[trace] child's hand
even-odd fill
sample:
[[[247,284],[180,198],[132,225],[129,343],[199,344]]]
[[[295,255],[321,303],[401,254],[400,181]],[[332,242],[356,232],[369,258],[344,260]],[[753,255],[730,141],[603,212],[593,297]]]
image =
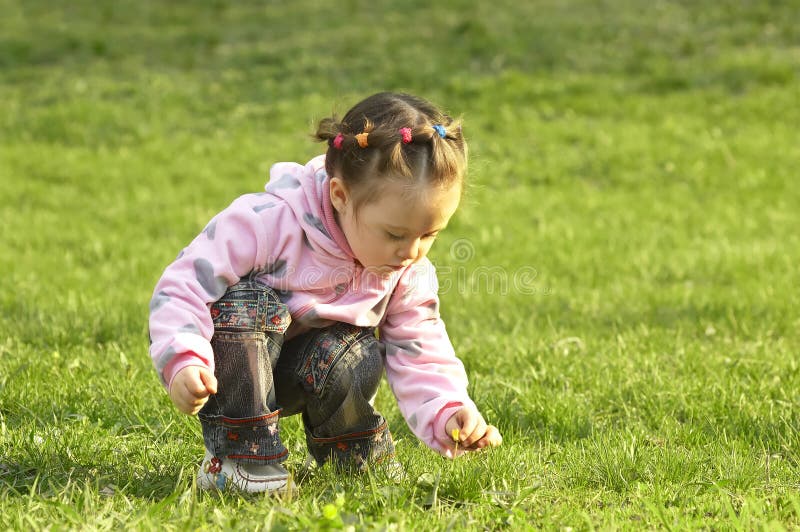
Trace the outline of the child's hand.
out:
[[[449,438],[455,439],[456,434],[459,448],[468,451],[482,449],[488,445],[493,447],[498,446],[502,443],[502,437],[497,428],[491,425],[487,425],[480,413],[472,407],[462,407],[446,422],[445,429]]]
[[[193,415],[200,411],[207,401],[210,394],[217,393],[217,381],[214,375],[206,368],[199,366],[187,366],[179,371],[172,380],[169,391],[169,396],[178,409],[186,414]]]

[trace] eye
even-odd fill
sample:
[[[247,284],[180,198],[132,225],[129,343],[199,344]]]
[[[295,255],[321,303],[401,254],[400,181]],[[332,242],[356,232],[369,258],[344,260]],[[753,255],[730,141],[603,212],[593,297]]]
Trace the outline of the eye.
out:
[[[400,235],[397,235],[393,233],[387,231],[386,234],[389,239],[398,241],[403,239],[404,237]]]
[[[438,235],[438,231],[437,233],[433,233],[427,234],[422,237],[425,239],[435,239]]]

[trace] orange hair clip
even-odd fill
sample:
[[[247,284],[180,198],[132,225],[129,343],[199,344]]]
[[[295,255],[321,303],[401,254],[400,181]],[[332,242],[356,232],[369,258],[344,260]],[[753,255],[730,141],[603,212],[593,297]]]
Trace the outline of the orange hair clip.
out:
[[[366,148],[368,145],[368,137],[369,133],[365,132],[363,132],[356,135],[355,134],[355,138],[361,148]]]

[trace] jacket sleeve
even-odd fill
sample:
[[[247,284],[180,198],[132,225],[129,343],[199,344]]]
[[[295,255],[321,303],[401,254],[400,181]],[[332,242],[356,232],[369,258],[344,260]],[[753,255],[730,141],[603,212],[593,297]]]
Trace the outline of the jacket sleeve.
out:
[[[254,269],[259,269],[278,260],[273,254],[278,252],[267,229],[275,224],[265,222],[268,216],[260,206],[265,203],[263,196],[253,194],[240,197],[215,217],[164,271],[154,290],[150,305],[149,327],[150,331],[150,355],[164,385],[168,388],[175,374],[185,366],[198,365],[214,370],[214,358],[210,343],[214,328],[208,306],[222,297],[228,288]],[[280,216],[281,209],[270,209],[274,216]]]
[[[467,377],[462,363],[456,356],[439,313],[438,284],[434,267],[428,260],[424,259],[407,270],[398,284],[388,308],[385,321],[381,328],[381,339],[384,343],[386,351],[385,362],[387,377],[402,414],[414,434],[431,448],[449,457],[453,456],[452,440],[446,435],[444,427],[447,420],[462,406],[475,406],[467,392]]]

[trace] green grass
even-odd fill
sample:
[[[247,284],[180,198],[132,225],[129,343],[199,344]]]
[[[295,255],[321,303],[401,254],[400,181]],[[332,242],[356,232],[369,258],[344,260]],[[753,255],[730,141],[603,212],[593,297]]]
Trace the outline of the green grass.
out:
[[[800,112],[800,13],[795,2],[581,1],[421,2],[52,2],[0,0],[0,529],[98,529],[335,528],[419,530],[472,529],[791,529],[800,527],[800,275],[800,193],[796,185]],[[197,422],[172,409],[147,356],[147,308],[153,285],[165,266],[214,214],[241,193],[259,190],[273,161],[309,159],[321,149],[307,139],[315,121],[382,88],[418,92],[464,117],[471,150],[470,191],[462,208],[431,254],[442,272],[443,310],[453,342],[470,372],[473,397],[506,437],[502,448],[450,462],[423,448],[407,430],[385,385],[377,401],[392,426],[408,477],[397,485],[375,475],[341,478],[324,469],[302,483],[299,496],[283,500],[197,494],[192,481],[203,448]],[[300,420],[286,422],[291,468],[298,469],[304,457]]]

